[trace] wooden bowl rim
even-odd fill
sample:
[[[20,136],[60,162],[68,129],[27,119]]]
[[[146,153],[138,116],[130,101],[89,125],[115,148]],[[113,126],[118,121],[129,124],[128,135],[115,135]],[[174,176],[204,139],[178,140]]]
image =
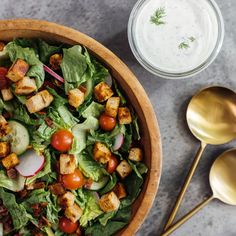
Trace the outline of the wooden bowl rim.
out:
[[[74,29],[54,23],[46,21],[33,19],[11,19],[7,20],[0,20],[0,33],[9,30],[21,30],[46,32],[78,42],[78,44],[82,44],[101,58],[118,71],[122,78],[129,78],[124,80],[134,94],[140,106],[146,121],[146,124],[148,128],[148,136],[150,136],[151,156],[151,167],[149,170],[149,179],[144,196],[139,207],[128,225],[121,233],[123,236],[128,235],[126,236],[134,235],[143,223],[149,212],[152,206],[156,196],[160,180],[162,164],[162,147],[159,126],[151,103],[145,91],[135,76],[125,64],[112,52],[104,46],[94,39]],[[141,106],[142,102],[146,106]],[[116,63],[110,63],[114,61]]]

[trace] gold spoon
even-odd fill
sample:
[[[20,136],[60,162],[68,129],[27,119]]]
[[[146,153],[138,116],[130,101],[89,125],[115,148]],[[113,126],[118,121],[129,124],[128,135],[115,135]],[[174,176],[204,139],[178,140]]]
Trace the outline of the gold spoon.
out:
[[[193,134],[197,139],[201,141],[201,145],[197,153],[193,163],[190,169],[182,189],[178,197],[174,208],[165,226],[164,231],[165,231],[169,228],[173,221],[179,208],[186,191],[204,150],[208,144],[217,145],[226,143],[236,138],[236,93],[228,88],[218,86],[214,86],[202,90],[193,97],[190,102],[188,106],[187,113],[187,122],[190,129]]]
[[[166,232],[161,235],[166,236],[170,234],[174,231],[184,223],[205,206],[212,200],[216,198],[227,204],[236,205],[236,152],[236,148],[227,151],[222,154],[216,159],[211,168],[209,179],[210,181],[210,185],[214,194],[205,200],[182,218],[175,224],[169,228]]]

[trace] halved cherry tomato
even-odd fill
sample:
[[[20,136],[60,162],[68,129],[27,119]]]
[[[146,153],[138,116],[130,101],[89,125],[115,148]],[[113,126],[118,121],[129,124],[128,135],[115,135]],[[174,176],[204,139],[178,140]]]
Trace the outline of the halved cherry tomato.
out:
[[[102,113],[99,119],[99,123],[102,130],[103,129],[105,131],[111,131],[116,125],[116,119],[103,113],[103,115]]]
[[[116,169],[116,168],[118,165],[118,159],[113,155],[112,155],[107,165],[107,169],[106,167],[108,173],[112,174]]]
[[[0,89],[4,89],[8,87],[8,78],[7,80],[6,75],[8,71],[8,69],[4,67],[0,67]]]
[[[83,186],[84,184],[84,178],[82,174],[79,169],[76,169],[74,173],[70,174],[62,175],[61,177],[61,181],[63,185],[66,189],[73,190],[75,190]]]
[[[61,152],[65,152],[70,150],[73,140],[73,135],[70,131],[66,130],[57,130],[52,136],[51,141],[51,145],[57,150]]]
[[[65,217],[63,217],[59,219],[59,228],[62,232],[70,234],[75,232],[76,231],[78,227],[78,223],[76,223],[78,222],[74,223],[67,218]]]

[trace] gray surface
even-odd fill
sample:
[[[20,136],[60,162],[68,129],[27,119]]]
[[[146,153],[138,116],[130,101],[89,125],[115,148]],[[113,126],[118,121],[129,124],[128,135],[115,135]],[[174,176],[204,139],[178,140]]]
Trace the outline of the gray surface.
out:
[[[179,190],[179,188],[188,169],[199,144],[193,137],[188,130],[185,120],[185,112],[187,103],[192,95],[199,89],[207,85],[220,84],[236,88],[235,75],[236,77],[236,52],[235,48],[236,44],[236,4],[235,0],[227,0],[223,1],[217,0],[224,16],[226,29],[226,35],[222,51],[214,63],[206,70],[199,75],[193,78],[182,81],[173,81],[163,80],[156,77],[145,71],[136,61],[131,52],[127,41],[126,28],[129,14],[136,0],[69,0],[65,1],[61,0],[48,1],[44,0],[39,1],[27,0],[1,0],[0,16],[5,19],[8,18],[24,17],[44,19],[73,27],[93,37],[105,45],[118,55],[134,72],[145,89],[151,100],[158,118],[162,134],[164,159],[163,164],[163,172],[159,191],[154,205],[147,219],[139,231],[137,235],[160,235],[161,230]],[[179,236],[185,236],[189,235],[196,236],[231,236],[236,235],[236,208],[222,204],[216,200],[203,210],[172,235]],[[220,152],[228,147],[233,147],[233,143],[224,146],[212,147],[208,147],[189,189],[183,204],[179,212],[179,216],[184,214],[203,199],[211,194],[208,182],[208,173],[210,166],[214,159]]]

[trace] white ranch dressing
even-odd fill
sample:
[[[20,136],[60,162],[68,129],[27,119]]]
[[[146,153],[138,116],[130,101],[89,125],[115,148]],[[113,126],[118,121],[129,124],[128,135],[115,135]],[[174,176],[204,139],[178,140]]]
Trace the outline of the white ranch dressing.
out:
[[[218,26],[216,14],[209,4],[207,0],[148,0],[143,5],[138,16],[137,17],[135,25],[135,37],[138,49],[141,55],[154,67],[165,72],[176,73],[180,73],[192,70],[204,63],[213,51],[217,41],[218,33]],[[157,25],[150,22],[150,18],[159,7],[164,7],[166,16],[161,19],[166,24]],[[186,48],[179,48],[179,45],[184,42],[190,47]],[[193,42],[189,39],[194,38]]]

